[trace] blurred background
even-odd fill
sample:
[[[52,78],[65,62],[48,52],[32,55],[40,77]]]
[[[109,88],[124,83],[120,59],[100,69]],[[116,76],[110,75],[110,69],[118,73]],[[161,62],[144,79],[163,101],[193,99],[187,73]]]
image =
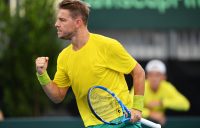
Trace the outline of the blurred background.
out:
[[[200,0],[107,0],[83,0],[91,4],[91,11],[89,19],[89,30],[94,33],[98,33],[119,40],[128,51],[144,68],[147,62],[152,59],[160,59],[165,62],[167,69],[167,80],[174,84],[179,91],[188,98],[191,104],[190,110],[186,112],[167,111],[168,120],[166,128],[189,127],[200,127],[200,102],[198,101],[200,96],[199,90],[200,90],[200,8]],[[4,120],[0,122],[0,128],[25,127],[57,127],[59,123],[59,127],[83,127],[77,108],[74,96],[71,89],[63,102],[59,104],[53,104],[44,93],[36,77],[35,64],[36,57],[41,56],[49,56],[50,58],[48,70],[50,77],[53,78],[56,68],[56,62],[59,52],[69,44],[65,41],[61,40],[57,38],[56,30],[54,26],[57,3],[61,0],[0,0],[0,107],[4,116]],[[126,74],[126,79],[130,89],[131,87],[131,77]]]

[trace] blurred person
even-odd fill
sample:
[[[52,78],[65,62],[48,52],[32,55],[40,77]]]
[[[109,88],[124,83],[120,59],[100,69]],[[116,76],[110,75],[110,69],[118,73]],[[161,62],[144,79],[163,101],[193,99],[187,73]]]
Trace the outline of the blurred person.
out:
[[[146,70],[145,92],[144,103],[143,117],[147,118],[153,121],[155,121],[163,125],[165,124],[166,120],[165,110],[168,109],[180,111],[185,111],[189,110],[190,106],[190,104],[187,98],[180,93],[170,82],[166,81],[166,67],[164,63],[162,61],[158,60],[151,60],[151,61],[147,63],[145,70]]]
[[[0,121],[3,121],[4,120],[4,116],[2,110],[0,108]]]
[[[0,86],[0,121],[3,121],[4,119],[4,115],[2,110],[2,106],[3,94],[3,90],[1,84]]]
[[[71,41],[71,44],[62,51],[59,55],[57,61],[57,70],[53,80],[50,79],[47,72],[48,63],[49,57],[38,57],[35,62],[36,66],[37,74],[38,79],[43,89],[48,96],[53,102],[58,103],[62,101],[65,97],[69,87],[72,87],[73,92],[74,92],[79,111],[85,126],[85,127],[96,128],[106,128],[113,127],[103,123],[96,118],[91,112],[88,105],[87,100],[87,94],[90,87],[97,85],[102,85],[108,88],[117,94],[117,95],[130,110],[131,108],[131,119],[129,123],[124,123],[114,127],[122,127],[126,128],[130,127],[135,128],[140,128],[142,123],[138,122],[142,115],[144,95],[144,91],[145,73],[143,69],[140,65],[124,48],[117,40],[107,37],[98,34],[90,33],[87,27],[87,22],[89,14],[89,6],[85,3],[79,0],[63,0],[59,5],[59,9],[57,15],[57,19],[55,25],[57,29],[57,33],[59,38]],[[131,96],[129,93],[128,87],[123,74],[129,74],[129,73],[133,76],[134,86],[134,95]],[[131,102],[134,98],[134,102]]]

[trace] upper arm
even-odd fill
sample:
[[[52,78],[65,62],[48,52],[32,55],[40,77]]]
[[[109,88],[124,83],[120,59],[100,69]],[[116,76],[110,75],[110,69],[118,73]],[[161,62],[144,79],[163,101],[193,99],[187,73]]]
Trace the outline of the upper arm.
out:
[[[166,95],[166,96],[163,100],[163,106],[167,108],[170,108],[180,110],[188,110],[190,106],[190,104],[187,98],[176,89],[173,85],[169,84],[168,83],[168,88],[164,89],[169,91],[166,91],[169,93],[165,93]]]
[[[54,77],[53,82],[57,84],[58,87],[62,87],[61,88],[70,86],[70,79],[69,79],[66,67],[66,59],[64,58],[66,58],[62,53],[58,56],[57,63],[57,70]]]
[[[133,78],[134,86],[134,95],[144,95],[145,85],[145,73],[143,69],[138,62],[135,67],[131,72],[132,78]]]
[[[107,59],[107,64],[108,68],[112,69],[119,72],[126,74],[130,73],[135,66],[136,66],[137,62],[125,49],[119,42],[115,41],[111,42],[107,48],[107,57],[106,61]]]
[[[70,85],[70,81],[68,75],[66,75],[65,71],[62,70],[64,69],[57,69],[56,74],[55,74],[53,82],[57,84],[58,87],[63,88],[71,86]]]
[[[166,93],[166,98],[173,99],[177,99],[182,97],[182,95],[173,85],[168,83],[165,87],[166,90],[168,90],[168,93]]]
[[[134,78],[134,76],[138,75],[142,75],[142,77],[145,77],[145,73],[144,70],[139,63],[137,63],[133,70],[131,72],[132,77]]]
[[[65,87],[58,87],[60,95],[64,100],[64,98],[69,88],[69,86]]]

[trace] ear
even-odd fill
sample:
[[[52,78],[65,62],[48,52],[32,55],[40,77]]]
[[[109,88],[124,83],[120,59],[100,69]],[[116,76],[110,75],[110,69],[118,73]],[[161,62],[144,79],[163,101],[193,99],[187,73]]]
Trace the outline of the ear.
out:
[[[75,21],[76,25],[77,29],[78,28],[83,25],[83,21],[82,21],[81,17],[77,17]]]

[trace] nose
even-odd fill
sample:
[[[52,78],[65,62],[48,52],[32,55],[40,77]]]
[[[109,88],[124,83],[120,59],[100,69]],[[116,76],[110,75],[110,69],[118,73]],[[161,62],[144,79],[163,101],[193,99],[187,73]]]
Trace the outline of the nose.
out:
[[[55,25],[56,29],[59,25],[58,20],[56,20]]]

